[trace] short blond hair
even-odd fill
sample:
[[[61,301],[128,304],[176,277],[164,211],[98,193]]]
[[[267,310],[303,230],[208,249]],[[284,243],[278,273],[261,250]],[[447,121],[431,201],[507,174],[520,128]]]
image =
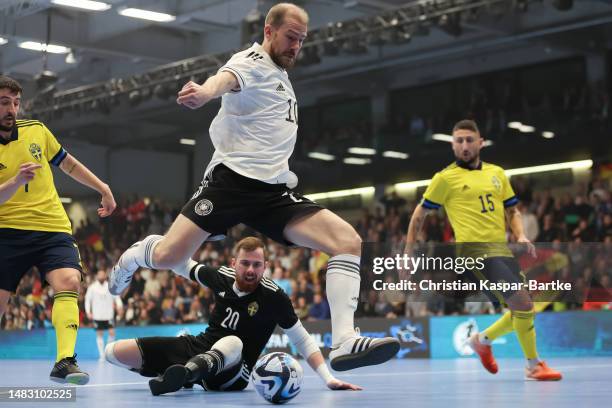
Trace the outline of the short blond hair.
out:
[[[271,7],[266,17],[265,22],[266,25],[270,25],[276,28],[280,27],[284,22],[286,16],[291,15],[296,17],[302,22],[308,25],[309,19],[308,14],[303,8],[292,3],[279,3]]]

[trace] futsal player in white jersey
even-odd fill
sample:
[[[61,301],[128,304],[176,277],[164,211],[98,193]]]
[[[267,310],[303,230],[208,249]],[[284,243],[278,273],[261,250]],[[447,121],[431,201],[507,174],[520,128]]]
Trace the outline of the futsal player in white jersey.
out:
[[[308,15],[301,7],[286,2],[271,7],[265,20],[264,41],[236,54],[202,85],[189,81],[179,93],[177,103],[196,110],[214,98],[222,97],[221,107],[210,127],[210,134],[215,150],[211,161],[207,167],[201,185],[164,236],[151,235],[129,248],[121,257],[111,272],[109,289],[117,295],[128,286],[137,267],[172,269],[187,262],[205,240],[223,237],[229,227],[243,223],[281,243],[320,250],[330,255],[327,273],[327,295],[331,311],[332,335],[331,367],[339,371],[386,362],[399,351],[399,342],[393,338],[369,338],[360,336],[354,327],[354,313],[359,299],[361,239],[354,229],[337,215],[291,190],[297,185],[297,176],[289,170],[288,161],[294,149],[298,126],[296,97],[286,70],[293,67],[307,33]]]
[[[114,296],[109,293],[106,270],[100,269],[97,273],[94,281],[88,286],[85,298],[85,308],[88,319],[94,323],[96,334],[97,347],[99,352],[99,359],[104,361],[104,331],[108,329],[108,343],[112,343],[115,339],[114,321],[116,308],[117,312],[123,308],[123,304],[119,296]]]

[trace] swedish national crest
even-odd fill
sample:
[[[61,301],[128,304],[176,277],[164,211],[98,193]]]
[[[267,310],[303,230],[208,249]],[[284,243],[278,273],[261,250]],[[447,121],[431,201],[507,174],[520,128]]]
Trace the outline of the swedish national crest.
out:
[[[35,143],[31,143],[29,147],[29,150],[32,156],[38,161],[40,161],[42,157],[42,151],[39,145]]]

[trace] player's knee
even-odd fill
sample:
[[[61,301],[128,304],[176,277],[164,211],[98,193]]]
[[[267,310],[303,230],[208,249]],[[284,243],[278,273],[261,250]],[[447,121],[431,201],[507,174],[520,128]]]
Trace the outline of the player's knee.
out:
[[[344,234],[337,240],[335,249],[331,255],[333,256],[343,254],[347,254],[359,256],[361,255],[361,249],[362,239],[356,231],[352,230]]]
[[[213,349],[217,349],[224,355],[226,366],[231,366],[240,361],[241,357],[242,357],[243,343],[239,337],[231,335],[222,338],[213,345]]]
[[[511,310],[524,311],[529,311],[533,310],[534,306],[533,302],[530,297],[528,293],[524,291],[521,291],[516,293],[506,301]]]
[[[134,361],[126,361],[129,359],[123,358],[126,356],[117,355],[115,352],[115,347],[122,341],[112,342],[107,344],[105,348],[104,353],[106,361],[113,365],[131,370],[140,367],[134,367]]]
[[[81,284],[80,274],[76,271],[73,273],[65,273],[60,279],[55,282],[55,287],[52,288],[57,292],[60,291],[70,291],[79,292]]]

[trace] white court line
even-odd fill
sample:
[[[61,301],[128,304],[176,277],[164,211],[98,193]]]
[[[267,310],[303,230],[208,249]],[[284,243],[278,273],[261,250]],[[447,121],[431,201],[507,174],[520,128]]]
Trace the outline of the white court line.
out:
[[[144,382],[139,382],[119,383],[98,384],[88,384],[80,386],[77,386],[77,388],[99,387],[111,387],[115,386],[132,385],[143,385],[148,384],[148,380]],[[68,385],[72,385],[70,384],[65,384]]]
[[[469,374],[485,372],[483,368],[480,369],[466,370],[457,369],[451,370],[423,371],[410,371],[404,372],[382,373],[354,373],[340,374],[341,377],[359,377],[402,376],[412,375],[443,374]],[[612,368],[612,364],[602,364],[598,365],[591,365],[569,366],[555,366],[556,369],[563,370],[573,370],[581,368]],[[523,372],[524,368],[520,368],[504,369],[503,372]],[[313,375],[306,376],[307,377],[318,377]]]
[[[345,374],[341,372],[337,375],[342,378],[347,377],[362,377],[399,376],[422,375],[457,374],[476,374],[485,372],[482,368],[481,369],[467,370],[456,369],[452,370],[415,371],[398,372],[388,373],[349,373]],[[593,364],[591,365],[581,365],[555,366],[556,369],[563,370],[572,370],[590,368],[612,368],[612,364]],[[145,381],[145,382],[112,383],[106,384],[89,384],[76,387],[78,388],[111,387],[129,385],[144,385],[149,383]],[[503,372],[523,372],[525,368],[513,368],[511,369],[504,369]],[[304,378],[319,378],[315,375],[305,375]],[[68,386],[73,386],[70,384],[65,384]]]

